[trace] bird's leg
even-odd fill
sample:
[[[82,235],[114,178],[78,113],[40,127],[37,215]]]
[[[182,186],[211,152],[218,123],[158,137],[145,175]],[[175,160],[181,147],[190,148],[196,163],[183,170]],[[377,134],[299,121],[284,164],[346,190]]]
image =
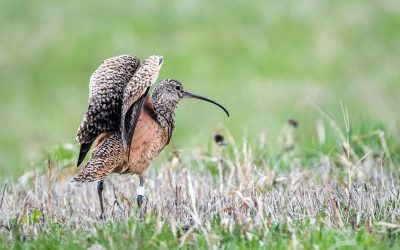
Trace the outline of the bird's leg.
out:
[[[103,180],[101,180],[97,182],[97,190],[99,198],[101,211],[100,218],[101,219],[105,219],[104,210],[103,201],[103,197],[102,193],[104,189],[104,185]]]
[[[140,177],[140,183],[137,189],[137,202],[139,209],[139,219],[142,220],[143,220],[143,210],[142,206],[143,200],[145,196],[144,179],[141,175]]]

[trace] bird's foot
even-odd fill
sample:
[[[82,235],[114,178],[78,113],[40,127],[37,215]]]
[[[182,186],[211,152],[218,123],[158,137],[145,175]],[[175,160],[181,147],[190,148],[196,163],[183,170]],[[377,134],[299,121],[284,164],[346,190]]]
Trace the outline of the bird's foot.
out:
[[[142,205],[144,198],[144,196],[142,195],[137,195],[137,200],[136,198],[139,209]]]
[[[137,189],[137,202],[139,207],[141,207],[142,204],[144,199],[145,199],[145,188],[143,186],[139,186]]]
[[[106,218],[105,214],[103,213],[102,212],[99,216],[100,221],[101,220],[105,220]]]
[[[137,202],[139,209],[139,220],[141,220],[142,221],[144,216],[143,215],[143,206],[142,208],[143,201],[145,198],[145,188],[143,186],[139,186],[137,189]]]
[[[139,220],[142,221],[143,221],[144,217],[143,213],[143,209],[142,204],[143,204],[144,196],[142,195],[138,195],[137,198],[137,202],[139,209]]]

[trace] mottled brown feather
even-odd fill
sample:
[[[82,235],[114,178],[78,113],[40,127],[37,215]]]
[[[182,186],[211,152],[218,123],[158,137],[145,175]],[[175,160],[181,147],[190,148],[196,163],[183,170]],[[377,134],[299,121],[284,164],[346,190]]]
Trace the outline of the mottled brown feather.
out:
[[[90,78],[89,87],[89,105],[88,110],[85,114],[76,135],[76,140],[81,144],[91,142],[102,132],[109,132],[118,130],[120,122],[123,94],[125,86],[130,80],[139,66],[140,60],[133,55],[123,55],[106,59],[95,71]]]
[[[122,174],[131,173],[141,175],[147,170],[154,159],[162,150],[166,146],[170,136],[169,128],[160,126],[157,115],[154,110],[154,106],[150,98],[146,98],[145,103],[140,115],[132,141],[129,158],[129,163],[127,162],[128,156],[127,152],[124,148],[120,133],[105,133],[101,134],[96,142],[90,161],[80,173],[74,177],[73,181],[82,182],[101,180],[111,173],[117,173]]]
[[[125,164],[127,160],[126,154],[124,148],[122,144],[122,140],[118,131],[113,133],[104,133],[100,136],[102,136],[95,147],[92,153],[90,161],[86,165],[79,174],[74,177],[73,181],[82,182],[90,182],[104,179],[108,175],[113,172],[114,169]]]
[[[137,106],[138,100],[145,95],[151,85],[155,83],[162,65],[162,57],[158,56],[149,56],[137,70],[130,80],[127,84],[123,92],[123,100],[121,112],[121,121],[120,128],[122,135],[124,146],[127,150],[130,146],[131,142],[132,141],[126,140],[132,138],[130,132],[135,129],[135,124],[126,124],[126,121],[131,121],[131,118],[125,116],[129,115],[129,111],[133,106]]]
[[[106,132],[111,132],[118,131],[120,123],[123,94],[123,91],[126,85],[130,80],[139,66],[140,62],[138,58],[132,55],[123,55],[106,59],[95,71],[90,78],[89,87],[89,104],[87,112],[84,115],[83,120],[76,134],[76,140],[81,146],[77,164],[79,166],[89,151],[92,144],[99,134]]]

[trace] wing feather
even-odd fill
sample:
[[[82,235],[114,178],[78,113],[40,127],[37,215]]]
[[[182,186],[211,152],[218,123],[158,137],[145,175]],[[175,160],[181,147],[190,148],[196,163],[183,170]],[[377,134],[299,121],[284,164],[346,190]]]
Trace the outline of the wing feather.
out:
[[[147,98],[150,87],[148,87],[144,94],[128,109],[125,115],[122,119],[121,121],[121,125],[123,144],[125,148],[129,149],[131,144],[132,138],[136,128],[137,123],[145,102],[146,98]]]
[[[125,149],[129,149],[138,118],[143,107],[144,101],[152,84],[154,84],[159,74],[162,63],[163,58],[160,56],[149,56],[137,70],[133,76],[127,84],[123,92],[122,108],[121,117],[121,123],[120,130],[122,134],[123,144]]]
[[[140,63],[139,59],[135,56],[131,55],[123,55],[106,59],[96,70],[91,76],[89,84],[89,107],[77,132],[76,139],[81,146],[80,154],[78,159],[77,166],[79,166],[85,157],[95,139],[103,132],[109,132],[118,131],[120,124],[123,93],[126,85],[130,80],[138,68]]]

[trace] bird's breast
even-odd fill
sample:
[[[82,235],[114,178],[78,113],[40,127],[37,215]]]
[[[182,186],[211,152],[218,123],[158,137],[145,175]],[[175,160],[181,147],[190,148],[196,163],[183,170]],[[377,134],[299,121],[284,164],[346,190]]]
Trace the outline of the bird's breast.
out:
[[[128,171],[139,175],[145,171],[150,165],[153,160],[154,160],[167,144],[169,136],[167,128],[163,128],[156,120],[153,113],[146,108],[144,108],[141,112],[133,137],[129,154],[129,162],[127,166]]]

